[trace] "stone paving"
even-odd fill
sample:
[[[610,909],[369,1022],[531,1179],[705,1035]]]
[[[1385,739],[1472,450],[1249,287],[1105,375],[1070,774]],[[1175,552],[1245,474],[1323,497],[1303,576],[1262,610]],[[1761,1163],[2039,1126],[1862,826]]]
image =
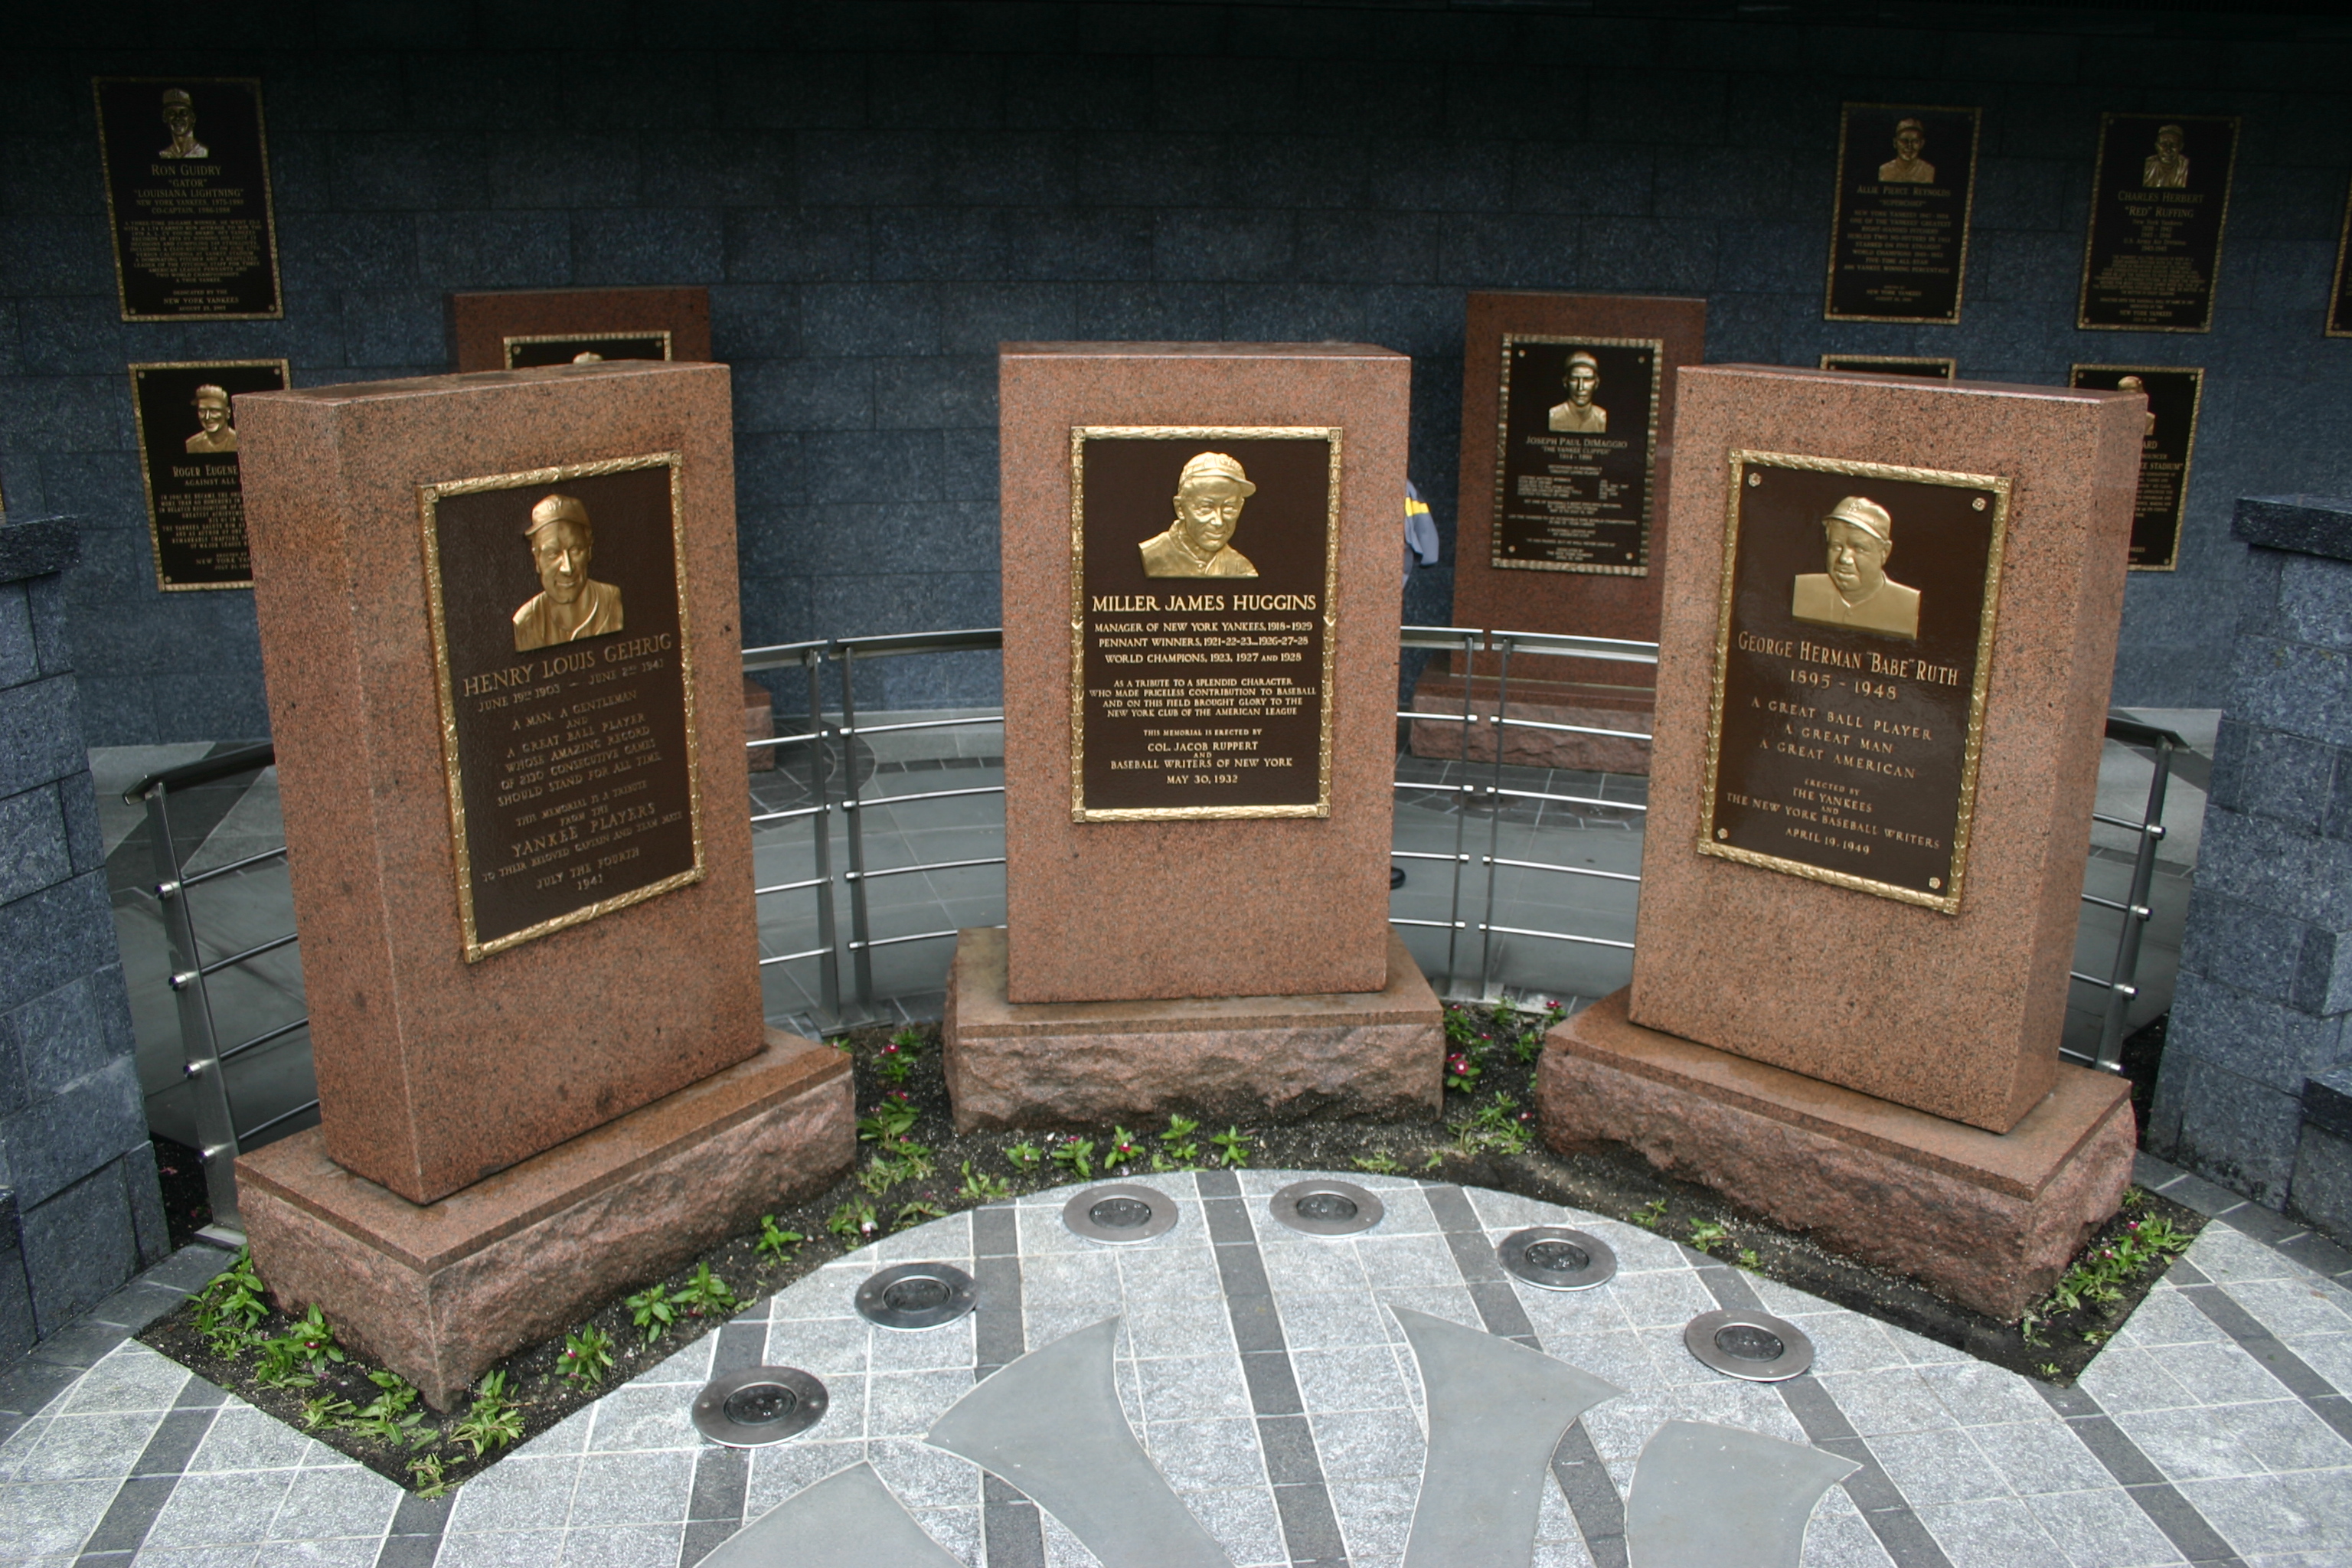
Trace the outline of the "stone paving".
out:
[[[1391,1309],[1412,1309],[1531,1344],[1625,1391],[1588,1412],[1555,1453],[1532,1552],[1538,1568],[1626,1564],[1625,1500],[1643,1446],[1670,1419],[1722,1424],[1823,1449],[1860,1467],[1815,1508],[1801,1553],[1807,1567],[2116,1568],[2189,1562],[2303,1568],[2352,1563],[2352,1257],[2230,1195],[2148,1162],[2141,1179],[2220,1215],[2073,1390],[2053,1389],[1685,1249],[1636,1227],[1499,1193],[1356,1174],[1389,1205],[1378,1227],[1350,1238],[1304,1237],[1271,1219],[1265,1198],[1297,1173],[1210,1172],[1145,1178],[1180,1205],[1179,1224],[1157,1240],[1113,1248],[1071,1235],[1059,1219],[1068,1187],[929,1223],[828,1265],[541,1436],[446,1500],[425,1502],[131,1342],[120,1321],[161,1310],[215,1267],[189,1252],[1,1381],[0,1562],[218,1568],[283,1563],[684,1567],[808,1484],[866,1459],[930,1536],[963,1563],[1069,1568],[1097,1561],[1049,1513],[921,1436],[976,1382],[1024,1353],[1116,1313],[1125,1321],[1114,1366],[1127,1420],[1182,1500],[1240,1568],[1306,1563],[1396,1568],[1410,1528],[1426,1447],[1419,1373]],[[749,1451],[702,1443],[688,1418],[692,1394],[711,1375],[763,1363],[802,1366],[825,1382],[831,1407],[803,1436]],[[1682,1346],[1683,1325],[1716,1305],[1756,1305],[1797,1321],[1818,1348],[1813,1373],[1778,1385],[1737,1382],[1706,1369]],[[955,1263],[979,1278],[982,1309],[940,1329],[905,1332],[868,1326],[850,1306],[855,1286],[884,1264],[913,1259]],[[1528,1224],[1569,1224],[1605,1238],[1621,1260],[1616,1279],[1587,1293],[1551,1293],[1508,1279],[1495,1265],[1495,1242]]]

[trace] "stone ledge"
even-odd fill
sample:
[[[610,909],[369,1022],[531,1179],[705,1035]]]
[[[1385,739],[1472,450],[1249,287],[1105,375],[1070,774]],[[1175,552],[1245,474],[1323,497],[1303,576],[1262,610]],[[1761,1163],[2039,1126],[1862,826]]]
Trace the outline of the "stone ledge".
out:
[[[2352,500],[2298,495],[2239,499],[2231,525],[2231,534],[2248,544],[2269,549],[2352,560]]]
[[[1733,1203],[1790,1229],[1810,1233],[1826,1248],[1914,1277],[1952,1300],[1997,1318],[2012,1321],[2050,1289],[2090,1233],[2115,1213],[2132,1170],[2135,1131],[2125,1079],[2061,1065],[2056,1088],[2008,1134],[1995,1134],[1632,1024],[1622,990],[1553,1028],[1538,1068],[1537,1105],[1545,1140],[1558,1152],[1604,1142],[1632,1146],[1660,1169],[1707,1184]]]
[[[1636,732],[1649,732],[1654,717],[1651,690],[1629,686],[1618,692],[1528,679],[1512,679],[1510,714],[1513,719]],[[1502,731],[1503,760],[1506,764],[1648,775],[1652,748],[1646,742],[1508,726]],[[1413,756],[1434,761],[1459,761],[1463,754],[1462,722],[1463,680],[1458,677],[1433,669],[1414,688],[1409,749]],[[1495,715],[1497,680],[1482,675],[1473,682],[1472,710],[1483,719],[1470,736],[1469,762],[1491,763],[1495,759],[1496,726],[1482,721]],[[1619,669],[1639,671],[1642,666],[1619,666]]]
[[[1085,1125],[1184,1110],[1284,1121],[1312,1115],[1435,1115],[1443,1103],[1443,1031],[1440,1004],[1400,938],[1390,931],[1387,987],[1377,993],[1013,1005],[1006,1001],[1007,946],[1003,927],[961,931],[948,986],[944,1030],[946,1075],[958,1132],[1004,1127]]]
[[[80,554],[79,520],[71,516],[26,518],[14,522],[0,521],[0,583],[11,583],[63,570],[76,563]]]

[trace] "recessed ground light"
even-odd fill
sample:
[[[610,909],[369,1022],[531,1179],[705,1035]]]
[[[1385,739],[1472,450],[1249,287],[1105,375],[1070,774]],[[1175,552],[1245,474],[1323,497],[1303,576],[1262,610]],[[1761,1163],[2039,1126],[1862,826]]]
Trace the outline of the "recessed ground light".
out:
[[[1614,1251],[1601,1238],[1571,1228],[1539,1226],[1515,1232],[1497,1245],[1497,1257],[1504,1268],[1517,1279],[1545,1289],[1577,1290],[1597,1287],[1612,1279],[1618,1268]]]
[[[1310,1179],[1290,1184],[1276,1193],[1268,1203],[1274,1217],[1286,1227],[1309,1235],[1330,1237],[1349,1235],[1370,1229],[1383,1218],[1385,1210],[1381,1201],[1370,1192],[1352,1183],[1331,1179]]]
[[[1809,1338],[1793,1323],[1759,1310],[1719,1310],[1699,1315],[1687,1325],[1684,1335],[1685,1345],[1700,1362],[1730,1376],[1750,1381],[1777,1382],[1798,1376],[1811,1368],[1814,1350]]]
[[[705,1437],[729,1447],[753,1447],[782,1441],[815,1426],[827,1408],[828,1397],[824,1384],[809,1373],[794,1368],[762,1366],[731,1373],[706,1384],[692,1406],[692,1421]]]
[[[923,1262],[896,1265],[879,1271],[860,1285],[856,1296],[856,1308],[862,1316],[882,1327],[916,1331],[940,1326],[969,1314],[977,1304],[977,1289],[971,1275],[944,1263]]]
[[[1062,1214],[1066,1226],[1074,1233],[1092,1240],[1116,1244],[1141,1242],[1167,1233],[1178,1221],[1178,1209],[1173,1200],[1155,1189],[1134,1184],[1108,1184],[1082,1189],[1066,1204]]]

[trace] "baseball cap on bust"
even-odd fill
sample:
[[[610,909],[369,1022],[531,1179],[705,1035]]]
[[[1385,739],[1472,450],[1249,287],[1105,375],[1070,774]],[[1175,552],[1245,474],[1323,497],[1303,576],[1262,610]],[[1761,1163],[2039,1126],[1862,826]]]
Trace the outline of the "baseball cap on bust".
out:
[[[551,494],[535,504],[531,510],[530,521],[524,531],[530,534],[561,522],[570,521],[586,531],[592,529],[586,507],[575,498],[560,494]]]
[[[1823,521],[1841,521],[1870,533],[1883,543],[1891,545],[1891,517],[1885,509],[1864,497],[1850,496],[1841,500],[1824,515]]]
[[[1205,452],[1195,456],[1185,464],[1180,474],[1179,489],[1195,479],[1214,477],[1227,479],[1235,484],[1244,497],[1254,495],[1257,487],[1247,479],[1241,465],[1228,455],[1215,452]]]

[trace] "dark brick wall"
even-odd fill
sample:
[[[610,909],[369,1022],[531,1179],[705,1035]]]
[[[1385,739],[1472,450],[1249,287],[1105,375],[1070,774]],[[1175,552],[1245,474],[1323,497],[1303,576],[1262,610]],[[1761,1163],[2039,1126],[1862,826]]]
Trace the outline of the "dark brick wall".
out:
[[[1898,27],[1763,20],[1574,14],[1561,6],[1210,5],[440,3],[323,5],[261,0],[234,7],[38,8],[13,20],[0,92],[0,479],[15,507],[78,511],[94,524],[73,594],[89,638],[81,674],[93,739],[118,742],[258,734],[265,722],[250,605],[241,594],[158,595],[152,587],[123,366],[128,360],[288,355],[300,384],[445,369],[439,297],[452,288],[700,282],[712,289],[716,353],[736,366],[746,632],[754,640],[990,624],[997,617],[992,349],[1003,338],[1365,339],[1415,355],[1414,478],[1451,533],[1464,291],[1476,287],[1691,291],[1709,296],[1711,358],[1811,363],[1821,351],[1954,353],[1969,377],[2059,383],[2074,360],[2201,363],[2210,371],[2181,572],[2133,579],[2116,694],[2126,703],[2218,705],[2225,689],[2232,589],[2245,557],[2225,526],[2235,494],[2352,489],[2352,345],[2318,328],[2352,155],[2336,39],[2252,20],[2107,10],[2071,32],[2045,8],[2011,31],[1954,6]],[[114,316],[88,77],[173,70],[265,79],[289,313],[284,323],[123,326]],[[1846,98],[1982,105],[1985,135],[1964,325],[1951,330],[1823,323],[1819,315],[1838,102]],[[2207,336],[2075,332],[2072,324],[2097,116],[2106,108],[2246,115],[2216,330]],[[918,702],[985,695],[986,661],[896,660],[876,668],[883,700]],[[1451,575],[1416,574],[1408,615],[1445,619]]]

